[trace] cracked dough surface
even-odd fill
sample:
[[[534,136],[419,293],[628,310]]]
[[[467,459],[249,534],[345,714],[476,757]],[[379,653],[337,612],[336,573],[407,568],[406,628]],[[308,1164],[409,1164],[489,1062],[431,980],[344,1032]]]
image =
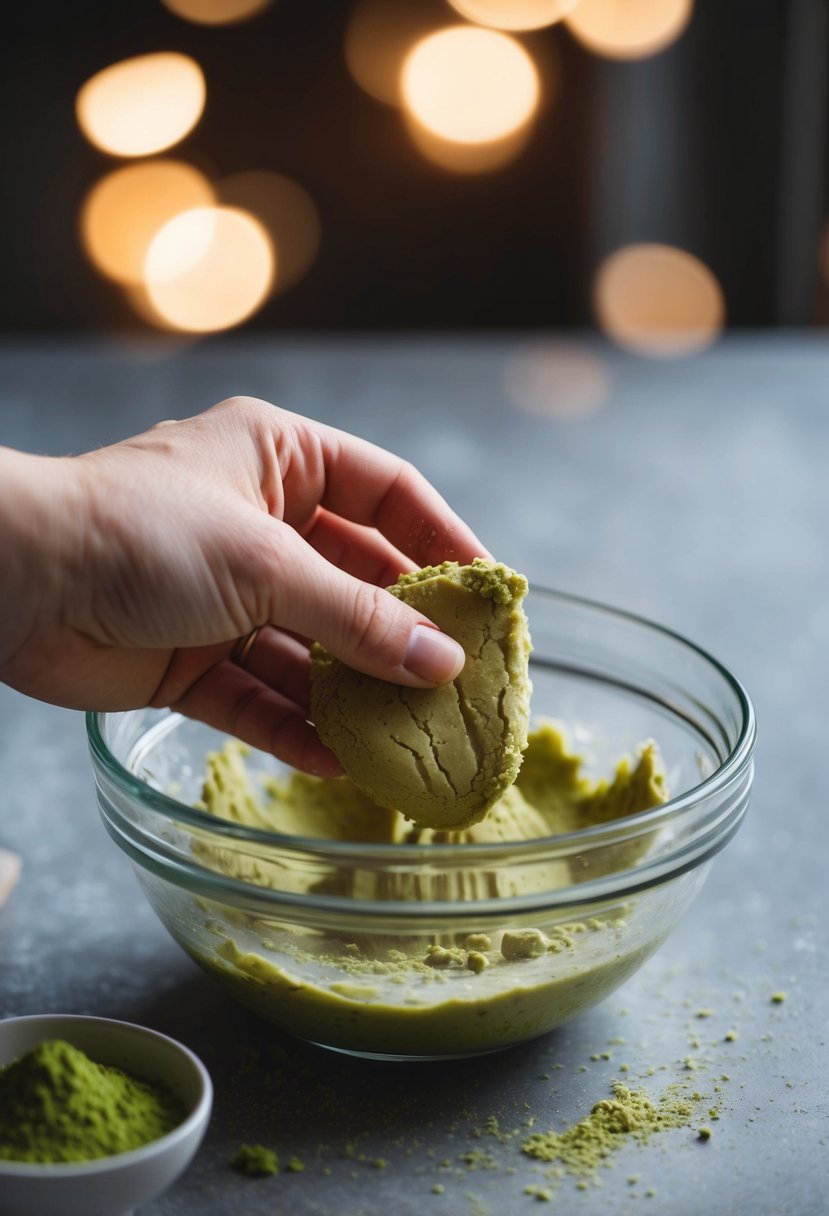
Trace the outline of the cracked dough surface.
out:
[[[517,777],[527,740],[530,692],[528,669],[530,641],[522,602],[527,590],[526,580],[505,566],[478,559],[465,567],[451,561],[400,577],[390,592],[422,613],[462,645],[467,657],[464,668],[454,682],[432,689],[411,689],[359,673],[333,658],[320,646],[313,648],[312,717],[322,740],[335,752],[352,782],[377,804],[398,811],[419,825],[448,831],[477,823]]]

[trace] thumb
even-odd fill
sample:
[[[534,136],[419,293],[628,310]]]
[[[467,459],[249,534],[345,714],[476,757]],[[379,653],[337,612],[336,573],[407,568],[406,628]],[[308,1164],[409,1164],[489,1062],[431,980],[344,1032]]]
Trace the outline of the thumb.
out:
[[[427,618],[383,589],[362,581],[333,566],[288,526],[274,521],[276,532],[276,569],[269,572],[270,596],[269,623],[311,637],[323,644],[335,657],[357,670],[393,682],[418,687],[428,687],[454,680],[464,666],[465,654],[458,642],[442,632]]]

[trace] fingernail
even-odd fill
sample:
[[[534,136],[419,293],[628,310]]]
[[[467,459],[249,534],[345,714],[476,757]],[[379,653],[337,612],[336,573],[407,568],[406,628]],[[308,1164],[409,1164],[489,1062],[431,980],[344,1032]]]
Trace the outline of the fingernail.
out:
[[[465,654],[461,646],[453,639],[435,628],[424,625],[417,625],[411,634],[404,662],[405,668],[414,675],[431,683],[440,684],[450,681],[460,673],[465,661]]]

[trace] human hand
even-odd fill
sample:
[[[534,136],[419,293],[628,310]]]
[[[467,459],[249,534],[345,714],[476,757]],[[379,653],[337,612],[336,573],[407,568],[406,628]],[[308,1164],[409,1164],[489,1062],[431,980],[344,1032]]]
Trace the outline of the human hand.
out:
[[[0,678],[29,695],[76,708],[119,710],[147,705],[167,706],[226,731],[301,768],[327,776],[339,774],[339,765],[308,722],[311,671],[306,640],[317,639],[344,662],[371,675],[413,686],[429,686],[455,678],[464,662],[462,649],[424,617],[383,590],[403,571],[449,559],[467,562],[487,551],[421,475],[404,461],[360,439],[251,398],[231,399],[192,419],[161,424],[140,436],[82,456],[57,460],[7,453],[7,494],[0,492],[0,533],[11,536],[11,592],[0,612]],[[229,659],[237,640],[257,626],[261,628],[243,669]]]

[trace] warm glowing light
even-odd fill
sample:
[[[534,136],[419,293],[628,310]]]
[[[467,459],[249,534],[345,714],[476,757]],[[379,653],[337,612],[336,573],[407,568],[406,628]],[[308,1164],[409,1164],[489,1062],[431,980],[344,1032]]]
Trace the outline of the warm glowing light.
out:
[[[522,349],[509,360],[505,374],[505,387],[512,402],[523,411],[540,416],[559,418],[575,418],[591,413],[605,404],[611,394],[611,380],[607,367],[599,355],[581,343],[563,340],[534,344]]]
[[[206,90],[203,74],[197,63],[187,56],[170,51],[140,56],[117,63],[100,71],[82,86],[76,98],[76,112],[79,124],[90,142],[105,152],[120,156],[145,156],[167,149],[185,137],[197,123],[204,109]]]
[[[254,216],[264,227],[276,253],[276,270],[272,290],[277,294],[287,290],[303,278],[315,259],[320,243],[321,228],[318,210],[313,200],[304,188],[288,177],[267,171],[247,171],[219,181],[216,188],[218,201],[224,205],[240,208]]]
[[[372,97],[388,105],[402,105],[401,74],[405,58],[415,44],[434,29],[436,24],[420,0],[360,0],[351,14],[346,33],[344,49],[346,63],[350,73],[359,86]]]
[[[628,246],[610,255],[601,265],[594,281],[594,304],[599,326],[619,344],[640,353],[654,356],[675,357],[689,354],[708,346],[722,330],[725,314],[723,293],[715,276],[703,262],[689,253],[667,245],[644,244]]]
[[[646,57],[662,51],[678,39],[690,21],[694,0],[581,0],[574,11],[566,17],[566,24],[575,37],[588,49],[602,56],[614,59],[632,59]]]
[[[116,281],[135,284],[142,281],[147,252],[154,237],[165,224],[180,212],[213,203],[216,197],[207,179],[194,167],[176,160],[159,160],[130,165],[114,170],[93,186],[83,204],[80,222],[82,240],[88,256],[100,271]]]
[[[439,31],[423,39],[408,55],[403,66],[402,89],[408,112],[425,130],[444,140],[462,144],[476,145],[507,138],[528,122],[537,107],[539,92],[538,74],[530,57],[516,41],[505,34],[479,28],[455,26]]]
[[[146,291],[152,307],[168,325],[183,331],[204,333],[229,328],[239,324],[255,312],[268,295],[274,274],[274,255],[266,232],[254,218],[240,209],[224,207],[202,207],[187,211],[170,220],[152,240],[145,262]]]
[[[530,128],[526,125],[508,136],[485,143],[461,143],[444,139],[407,117],[407,123],[410,136],[421,153],[428,159],[439,166],[458,174],[478,174],[498,169],[514,160],[527,144]]]
[[[462,16],[479,24],[503,30],[517,31],[539,29],[549,26],[562,19],[575,8],[580,0],[448,0],[452,7]]]
[[[161,0],[167,9],[183,19],[199,24],[213,26],[230,24],[247,20],[258,14],[270,5],[271,0]]]

